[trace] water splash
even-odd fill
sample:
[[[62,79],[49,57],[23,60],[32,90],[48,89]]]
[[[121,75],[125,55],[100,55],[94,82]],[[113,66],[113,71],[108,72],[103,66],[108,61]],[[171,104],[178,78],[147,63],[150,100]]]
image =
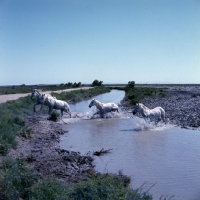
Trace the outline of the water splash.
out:
[[[150,122],[151,121],[146,121],[143,119],[135,119],[134,122],[134,126],[133,130],[135,131],[150,130],[160,131],[168,128],[172,127],[172,125],[168,123],[165,124],[164,122],[160,122],[156,123],[154,121]]]

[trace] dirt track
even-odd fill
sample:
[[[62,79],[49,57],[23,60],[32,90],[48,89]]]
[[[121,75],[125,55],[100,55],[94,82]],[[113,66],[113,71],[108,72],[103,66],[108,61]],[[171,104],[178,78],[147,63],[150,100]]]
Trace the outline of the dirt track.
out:
[[[0,95],[0,103],[4,103],[10,100],[15,100],[21,97],[24,97],[30,95],[30,93],[21,93],[17,94],[12,94],[4,95]],[[43,93],[48,94],[52,92],[59,93],[64,92],[68,92],[76,90],[80,90],[80,89],[84,90],[92,88],[93,87],[84,87],[80,88],[74,88],[62,90],[52,91],[46,91]]]

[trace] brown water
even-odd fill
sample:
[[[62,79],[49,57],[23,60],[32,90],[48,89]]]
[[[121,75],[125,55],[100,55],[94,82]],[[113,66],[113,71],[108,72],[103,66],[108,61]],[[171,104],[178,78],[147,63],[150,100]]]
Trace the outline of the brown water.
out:
[[[89,152],[91,154],[102,149],[112,149],[111,153],[99,157],[95,157],[96,170],[103,172],[110,172],[117,173],[120,169],[125,174],[132,177],[131,187],[136,188],[142,186],[145,191],[150,188],[150,192],[156,200],[162,195],[169,197],[175,195],[172,199],[191,200],[200,200],[200,131],[182,129],[168,125],[160,125],[156,127],[152,124],[146,124],[143,120],[136,117],[132,118],[127,118],[123,113],[111,115],[109,119],[88,119],[92,113],[89,108],[85,107],[82,111],[81,118],[68,120],[68,124],[63,127],[69,132],[61,138],[60,148],[81,152],[83,155]],[[113,101],[114,101],[116,94],[125,95],[119,91],[113,91]],[[102,98],[106,99],[106,93]],[[86,105],[88,106],[90,101],[87,101]],[[111,91],[109,98],[112,94]]]

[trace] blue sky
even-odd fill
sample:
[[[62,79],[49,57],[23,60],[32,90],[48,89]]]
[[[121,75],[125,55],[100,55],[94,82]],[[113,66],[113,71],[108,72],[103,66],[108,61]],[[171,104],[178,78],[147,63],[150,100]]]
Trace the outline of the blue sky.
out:
[[[105,83],[126,83],[133,80],[137,83],[200,83],[200,0],[0,0],[0,85],[41,84],[57,84],[71,82],[91,83],[96,79],[101,80]]]

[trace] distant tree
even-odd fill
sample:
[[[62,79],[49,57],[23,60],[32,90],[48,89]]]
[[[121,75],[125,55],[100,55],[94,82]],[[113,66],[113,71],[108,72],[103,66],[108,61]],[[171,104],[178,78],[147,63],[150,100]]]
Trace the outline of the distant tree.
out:
[[[135,81],[129,81],[126,87],[126,91],[127,91],[131,90],[135,88]]]
[[[72,87],[73,84],[70,82],[69,82],[65,84],[69,87]]]
[[[98,81],[97,79],[93,81],[92,86],[101,86],[103,82],[104,81]]]
[[[76,82],[71,86],[75,88],[78,87],[82,86],[81,85],[81,82],[76,83]]]
[[[81,82],[78,82],[77,87],[81,87],[82,83],[81,85]]]
[[[64,87],[64,83],[62,83],[61,82],[60,87]]]

